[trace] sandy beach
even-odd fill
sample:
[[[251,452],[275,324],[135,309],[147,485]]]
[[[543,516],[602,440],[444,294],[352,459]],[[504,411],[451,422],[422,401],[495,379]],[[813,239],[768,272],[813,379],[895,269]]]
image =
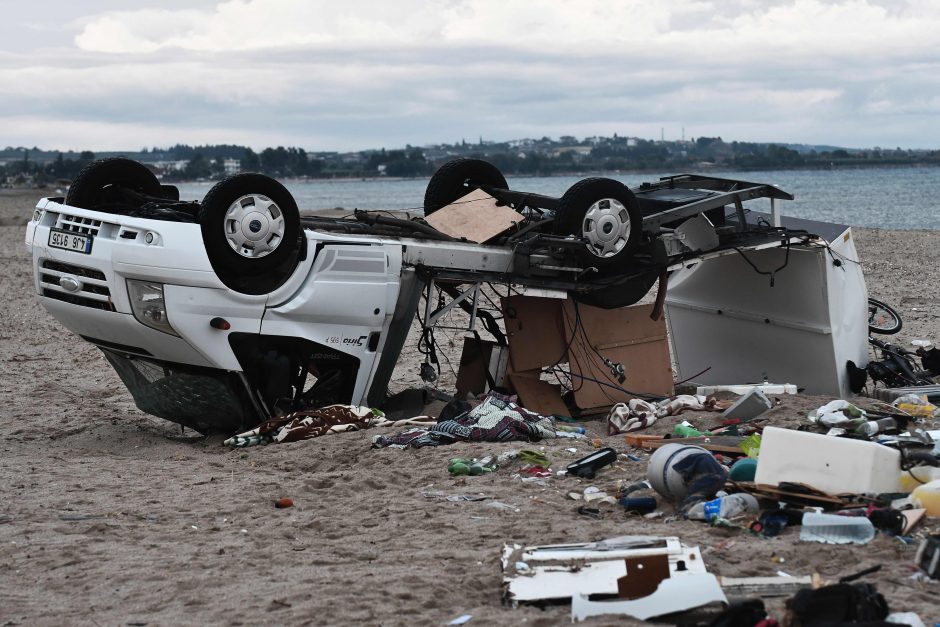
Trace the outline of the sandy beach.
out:
[[[222,437],[206,438],[140,412],[100,351],[65,330],[36,302],[30,260],[23,245],[24,227],[42,191],[0,190],[0,257],[3,261],[0,313],[0,438],[0,625],[120,625],[213,624],[442,625],[463,614],[472,615],[471,625],[561,625],[570,622],[570,606],[508,608],[501,603],[500,550],[504,543],[535,544],[588,541],[628,534],[678,536],[685,544],[700,546],[709,572],[729,576],[809,575],[816,572],[829,581],[880,564],[883,570],[870,577],[894,611],[916,611],[927,625],[940,619],[940,584],[912,581],[914,546],[881,534],[866,546],[850,547],[801,542],[793,529],[774,539],[691,521],[627,516],[619,506],[601,505],[600,519],[582,516],[566,493],[593,485],[615,494],[618,482],[645,479],[647,455],[637,462],[622,459],[590,483],[568,477],[523,483],[510,467],[485,476],[454,478],[446,470],[451,457],[478,457],[511,449],[538,448],[560,468],[594,450],[590,438],[628,453],[622,436],[608,436],[605,421],[586,422],[589,439],[399,450],[370,448],[371,437],[388,429],[333,435],[298,443],[233,450],[222,445]],[[940,342],[938,231],[854,230],[870,294],[897,306],[905,321],[899,339],[930,338]],[[784,395],[770,413],[768,424],[795,427],[807,412],[832,398]],[[683,418],[705,427],[718,423],[717,414],[698,413],[660,420],[643,433],[666,434]],[[416,385],[419,360],[411,344],[396,376],[399,386]],[[915,535],[940,532],[940,518],[921,524]],[[461,494],[485,496],[486,500],[453,502],[443,497]],[[766,601],[776,618],[783,618],[783,598]],[[295,500],[292,508],[276,509],[273,502],[285,496]],[[674,508],[661,500],[661,510],[670,515]]]

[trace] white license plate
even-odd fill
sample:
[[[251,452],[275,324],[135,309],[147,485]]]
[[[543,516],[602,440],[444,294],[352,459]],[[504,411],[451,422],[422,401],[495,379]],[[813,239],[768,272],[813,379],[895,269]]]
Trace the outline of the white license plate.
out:
[[[50,229],[48,244],[51,247],[87,254],[91,252],[93,240],[93,236],[89,235],[82,235],[58,229]]]

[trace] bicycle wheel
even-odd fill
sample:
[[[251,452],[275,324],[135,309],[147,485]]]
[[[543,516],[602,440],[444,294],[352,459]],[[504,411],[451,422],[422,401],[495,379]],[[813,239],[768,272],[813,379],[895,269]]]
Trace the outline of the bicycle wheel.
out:
[[[889,335],[898,333],[902,327],[902,321],[900,315],[890,306],[874,298],[868,298],[868,323],[869,331],[873,333]]]

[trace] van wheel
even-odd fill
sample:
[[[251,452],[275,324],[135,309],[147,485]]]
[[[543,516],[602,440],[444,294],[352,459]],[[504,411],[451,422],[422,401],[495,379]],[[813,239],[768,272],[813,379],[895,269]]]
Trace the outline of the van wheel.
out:
[[[426,216],[455,201],[478,188],[485,186],[508,189],[508,185],[503,175],[496,166],[484,160],[465,158],[458,158],[447,162],[436,171],[429,181],[424,198],[424,212]]]
[[[558,234],[580,236],[585,242],[585,248],[579,252],[583,263],[599,267],[614,266],[630,258],[639,243],[642,230],[642,219],[635,196],[625,185],[612,179],[602,178],[589,178],[577,182],[567,190],[560,200],[555,219],[555,229]]]
[[[277,181],[261,174],[247,173],[232,176],[222,180],[210,189],[203,200],[198,217],[206,250],[213,268],[226,285],[238,291],[253,294],[266,293],[281,284],[293,271],[297,264],[301,241],[300,217],[297,205],[289,191]]]
[[[114,206],[122,202],[127,203],[127,199],[121,194],[122,188],[147,196],[162,197],[163,191],[160,183],[154,174],[143,164],[123,157],[95,160],[83,168],[68,188],[65,204],[73,207],[110,212],[114,212]]]

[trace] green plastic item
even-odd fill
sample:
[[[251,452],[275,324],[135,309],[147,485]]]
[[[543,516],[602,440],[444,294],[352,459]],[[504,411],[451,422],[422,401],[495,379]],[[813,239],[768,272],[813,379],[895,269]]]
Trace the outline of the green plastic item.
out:
[[[761,435],[755,433],[749,436],[748,436],[739,444],[739,448],[750,458],[758,459],[759,451],[761,443]]]
[[[519,452],[518,458],[523,462],[529,464],[541,466],[548,469],[551,465],[550,459],[543,453],[539,451],[529,450],[523,450]]]
[[[711,433],[707,431],[703,432],[690,425],[682,423],[680,423],[674,426],[673,434],[682,437],[699,437],[707,435],[711,435]]]

